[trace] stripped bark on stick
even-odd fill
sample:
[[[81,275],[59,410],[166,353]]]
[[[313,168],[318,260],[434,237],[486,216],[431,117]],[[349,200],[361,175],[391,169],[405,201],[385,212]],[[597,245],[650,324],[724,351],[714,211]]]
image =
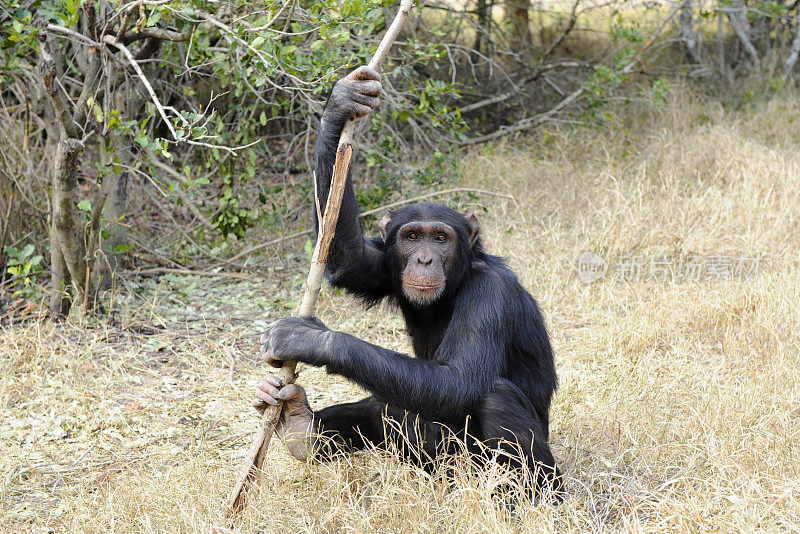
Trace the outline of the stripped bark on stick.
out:
[[[352,118],[345,125],[340,137],[329,196],[306,283],[306,287],[299,313],[300,316],[311,316],[314,312],[324,273],[329,246],[333,238],[337,221],[352,152],[352,141],[355,122]],[[227,505],[229,515],[235,514],[242,510],[246,503],[247,489],[263,466],[267,450],[283,407],[282,403],[277,406],[268,406],[263,415],[246,463],[229,497]],[[413,5],[413,0],[402,0],[398,13],[384,36],[369,65],[372,69],[378,70],[385,61],[389,50],[405,22]],[[278,377],[285,385],[295,382],[296,362],[285,362],[279,371]]]

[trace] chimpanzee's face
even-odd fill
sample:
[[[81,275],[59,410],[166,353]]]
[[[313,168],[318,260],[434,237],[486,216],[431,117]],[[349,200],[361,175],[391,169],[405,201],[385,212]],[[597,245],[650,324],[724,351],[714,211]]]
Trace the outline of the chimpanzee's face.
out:
[[[445,291],[447,277],[457,256],[458,240],[456,232],[450,225],[437,221],[412,221],[401,226],[396,235],[396,253],[402,264],[402,287],[405,297],[412,303],[418,306],[427,306],[437,301]]]
[[[404,207],[398,211],[388,210],[377,225],[386,248],[387,258],[394,283],[405,299],[416,307],[429,306],[444,298],[457,288],[471,267],[474,253],[481,250],[478,221],[474,214],[463,215],[443,205],[432,203],[422,203]]]

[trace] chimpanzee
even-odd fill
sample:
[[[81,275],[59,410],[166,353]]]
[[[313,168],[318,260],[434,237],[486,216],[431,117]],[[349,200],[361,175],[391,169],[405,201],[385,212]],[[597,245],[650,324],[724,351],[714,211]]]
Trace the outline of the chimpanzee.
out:
[[[537,488],[550,487],[560,496],[563,481],[548,445],[549,407],[558,382],[548,333],[536,303],[502,259],[484,252],[476,215],[464,215],[440,204],[423,203],[388,212],[379,222],[380,238],[366,238],[362,233],[352,181],[348,174],[339,219],[327,262],[326,277],[334,287],[341,287],[372,305],[387,297],[397,304],[405,319],[416,358],[380,347],[342,332],[330,331],[318,318],[282,318],[261,338],[263,359],[277,368],[287,359],[327,368],[328,372],[345,376],[374,395],[358,402],[335,405],[312,413],[302,388],[295,384],[285,386],[271,374],[258,388],[253,405],[261,411],[268,404],[287,403],[279,430],[293,456],[304,460],[312,449],[317,458],[374,445],[396,445],[409,459],[427,467],[457,442],[484,459],[489,453],[519,469],[531,469]],[[377,105],[381,87],[377,72],[362,66],[336,84],[324,110],[317,133],[316,152],[317,193],[323,213],[327,201],[339,136],[345,122],[368,114]]]

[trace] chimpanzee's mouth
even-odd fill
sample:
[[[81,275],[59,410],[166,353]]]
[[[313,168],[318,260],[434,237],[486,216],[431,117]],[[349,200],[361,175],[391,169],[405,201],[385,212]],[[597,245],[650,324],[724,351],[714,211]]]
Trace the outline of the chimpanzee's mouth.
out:
[[[405,297],[414,305],[418,307],[423,307],[431,305],[439,299],[444,292],[445,288],[444,282],[435,285],[421,284],[404,284],[403,291]]]
[[[425,291],[435,290],[442,286],[440,285],[442,284],[432,285],[425,285],[407,284],[407,286],[416,290]]]

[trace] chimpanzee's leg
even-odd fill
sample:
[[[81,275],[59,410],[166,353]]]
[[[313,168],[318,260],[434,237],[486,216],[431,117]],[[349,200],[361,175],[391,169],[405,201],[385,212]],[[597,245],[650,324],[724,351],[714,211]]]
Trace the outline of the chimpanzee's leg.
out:
[[[499,451],[498,460],[504,462],[515,468],[528,468],[535,474],[535,482],[538,489],[550,487],[558,500],[562,489],[562,476],[556,464],[545,437],[541,422],[531,402],[516,385],[504,379],[499,379],[494,385],[490,394],[483,400],[474,413],[476,421],[476,437],[493,451]]]
[[[406,459],[424,467],[429,467],[440,452],[438,448],[441,441],[442,426],[422,419],[414,414],[387,404],[372,396],[357,402],[330,406],[314,413],[316,432],[323,438],[317,441],[316,449],[318,458],[324,460],[338,453],[363,449],[372,445],[383,448],[394,447]]]
[[[340,452],[362,449],[372,445],[385,448],[391,446],[395,448],[408,460],[429,469],[434,465],[434,461],[455,443],[451,438],[464,439],[464,427],[449,429],[440,424],[428,421],[406,411],[386,404],[372,396],[359,402],[335,405],[316,412],[314,416],[316,431],[326,438],[317,442],[317,457],[324,460]],[[544,435],[543,428],[536,411],[527,397],[510,381],[498,379],[491,391],[472,413],[466,432],[491,452],[499,452],[498,460],[514,468],[526,469],[535,474],[536,488],[552,488],[555,497],[560,498],[563,481]],[[467,444],[469,450],[479,452],[473,441]]]
[[[387,405],[374,397],[369,397],[357,402],[340,404],[327,407],[314,413],[314,427],[320,437],[317,441],[315,453],[318,459],[325,460],[337,454],[366,448],[371,445],[380,446],[384,441],[383,423],[382,419]]]

